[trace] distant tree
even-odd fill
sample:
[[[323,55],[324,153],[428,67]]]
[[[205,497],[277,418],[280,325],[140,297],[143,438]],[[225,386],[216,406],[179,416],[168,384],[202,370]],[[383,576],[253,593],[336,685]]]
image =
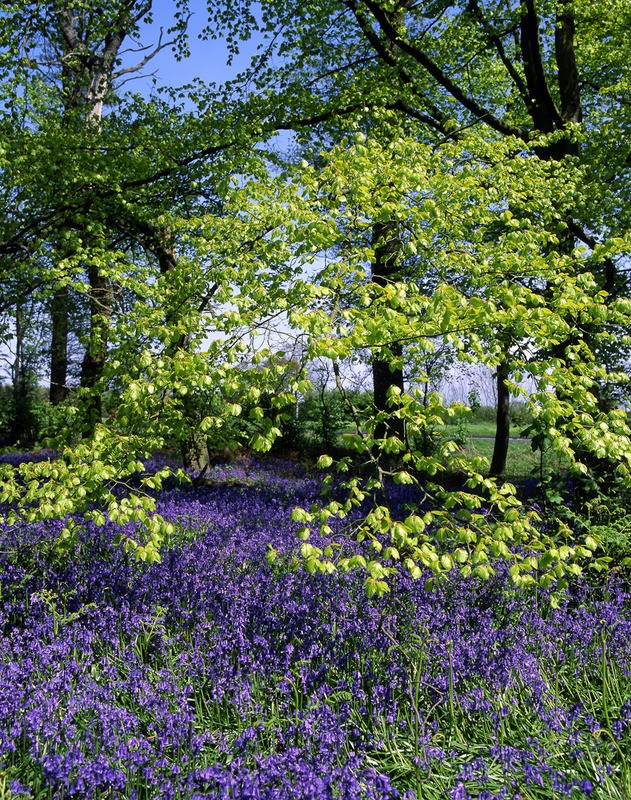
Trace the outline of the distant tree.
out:
[[[26,132],[40,132],[45,143],[51,117],[58,116],[60,122],[53,122],[60,138],[50,140],[50,147],[61,143],[67,149],[77,148],[72,154],[72,160],[85,163],[85,150],[98,151],[103,112],[106,106],[118,101],[116,88],[123,77],[139,71],[162,49],[175,43],[160,40],[155,47],[146,49],[140,61],[131,67],[120,65],[124,41],[136,37],[143,22],[151,19],[151,2],[119,1],[102,6],[71,3],[61,0],[34,4],[28,0],[10,4],[4,12],[0,65],[5,83],[5,96],[14,108],[8,119]],[[92,390],[98,382],[107,353],[107,331],[112,302],[112,288],[99,266],[88,259],[86,266],[89,321],[80,378],[81,386]],[[71,280],[61,275],[61,280],[52,276],[49,282],[51,327],[49,400],[54,404],[62,402],[67,395],[69,304],[72,300]],[[50,232],[48,257],[56,263],[76,260],[79,252],[90,248],[92,237],[105,237],[115,246],[114,234],[89,221],[89,197],[85,196],[82,205],[57,215],[55,229]],[[47,215],[42,195],[37,190],[31,197],[28,225],[37,225],[37,214]],[[100,396],[97,390],[88,405],[89,430],[100,417]],[[55,177],[64,179],[60,173],[71,161],[59,151],[54,157],[58,163]],[[185,19],[177,12],[176,27],[181,35],[185,26]],[[24,196],[30,187],[16,188]]]
[[[39,428],[36,407],[38,400],[38,377],[41,364],[42,342],[41,328],[42,316],[42,309],[27,298],[12,309],[12,330],[9,338],[11,390],[5,443],[11,446],[18,446],[28,449],[38,440]]]

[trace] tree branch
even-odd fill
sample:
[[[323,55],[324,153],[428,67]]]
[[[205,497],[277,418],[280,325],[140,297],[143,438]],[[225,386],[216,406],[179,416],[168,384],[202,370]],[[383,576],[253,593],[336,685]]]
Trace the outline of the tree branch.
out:
[[[489,40],[494,46],[501,61],[527,107],[531,112],[532,99],[529,94],[528,89],[522,77],[514,66],[513,62],[508,56],[506,52],[500,35],[493,30],[489,22],[484,16],[479,5],[478,0],[469,0],[469,8],[473,11]]]
[[[385,37],[397,50],[407,54],[417,63],[441,86],[465,108],[490,127],[503,135],[511,135],[527,141],[530,133],[525,129],[509,124],[495,116],[489,109],[485,108],[463,91],[461,87],[450,79],[448,75],[422,50],[401,35],[379,3],[374,0],[362,0],[368,9]],[[355,16],[367,38],[384,59],[402,74],[402,69],[397,56],[386,48],[369,23],[362,15],[358,0],[342,0]],[[408,75],[408,79],[414,83],[414,79]]]
[[[555,33],[555,45],[558,74],[558,80],[561,102],[561,114],[565,122],[581,123],[582,117],[581,100],[578,73],[575,55],[574,41],[575,23],[573,13],[566,0],[559,0]]]
[[[70,10],[60,7],[59,3],[55,3],[53,7],[53,12],[58,20],[60,31],[69,51],[85,51],[85,46],[77,34],[72,24],[73,20]]]
[[[548,133],[563,127],[563,120],[550,94],[546,79],[542,60],[539,37],[539,23],[535,7],[534,0],[521,0],[522,17],[520,42],[525,75],[529,94],[532,100],[531,116],[535,125],[541,132]]]
[[[138,72],[162,50],[174,44],[176,40],[170,40],[166,42],[162,43],[163,30],[161,27],[158,43],[152,51],[134,66],[122,69],[112,73],[112,80],[115,80],[119,78],[123,75]]]
[[[615,263],[612,258],[606,257],[603,262],[605,283],[603,288],[609,293],[613,292],[615,288],[616,278],[618,270]],[[593,251],[599,244],[595,238],[588,233],[576,222],[571,220],[567,222],[569,231],[578,239],[585,244]]]

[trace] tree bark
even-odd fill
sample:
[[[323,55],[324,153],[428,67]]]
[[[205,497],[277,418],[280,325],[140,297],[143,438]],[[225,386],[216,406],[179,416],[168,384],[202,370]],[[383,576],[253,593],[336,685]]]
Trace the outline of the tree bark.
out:
[[[388,346],[391,355],[385,358],[380,357],[380,351],[373,350],[372,364],[374,404],[376,411],[386,415],[385,419],[377,424],[375,431],[375,439],[394,436],[405,442],[406,434],[404,420],[397,418],[392,412],[392,408],[388,402],[388,392],[392,386],[404,391],[404,372],[401,364],[402,348],[400,344],[395,342]],[[373,224],[373,245],[375,257],[371,267],[371,279],[378,286],[384,286],[397,276],[396,255],[399,248],[399,241],[395,224],[387,222]]]
[[[36,374],[32,348],[28,345],[27,334],[29,323],[28,314],[25,314],[22,306],[19,302],[15,308],[15,357],[11,368],[12,382],[12,407],[9,428],[9,438],[12,445],[17,445],[28,448],[34,444],[37,434],[37,423],[33,408],[34,390],[36,383]]]
[[[509,374],[509,364],[507,358],[498,365],[496,373],[497,398],[496,429],[493,453],[490,469],[490,475],[496,477],[502,476],[505,470],[510,437],[510,393],[506,381]]]
[[[399,388],[402,392],[404,388],[404,378],[403,371],[400,367],[391,368],[391,360],[381,360],[373,358],[372,366],[374,403],[377,412],[383,412],[387,414],[387,419],[377,424],[375,431],[375,438],[379,439],[389,436],[396,436],[403,442],[405,438],[405,429],[404,420],[395,417],[392,413],[392,408],[388,403],[388,392],[392,386]],[[397,345],[391,348],[394,357],[401,357],[401,347]]]
[[[12,412],[10,428],[11,444],[14,445],[20,443],[23,436],[23,414],[25,403],[24,368],[22,352],[23,348],[22,308],[18,303],[15,309],[15,357],[11,368],[12,376]]]
[[[134,12],[134,2],[129,2],[100,39],[91,35],[85,21],[85,9],[79,12],[63,3],[55,1],[52,6],[62,40],[62,88],[67,124],[74,125],[78,123],[77,110],[83,111],[83,127],[99,131],[105,101],[113,78],[116,59],[129,30],[152,9],[150,2]],[[101,418],[103,404],[97,387],[106,361],[109,321],[112,311],[112,293],[108,280],[100,274],[97,267],[90,265],[88,269],[90,318],[89,340],[81,367],[81,387],[92,390],[85,406],[84,434],[90,437]],[[60,402],[66,395],[68,316],[68,297],[66,292],[59,292],[53,297],[52,308],[53,341],[51,347],[51,402]],[[135,72],[163,47],[159,46],[136,66],[122,72]]]
[[[89,437],[94,433],[95,426],[101,421],[102,411],[102,403],[101,392],[98,386],[106,362],[109,320],[111,312],[111,290],[108,279],[101,274],[97,266],[91,264],[88,268],[88,276],[90,287],[90,333],[81,368],[80,387],[92,390],[86,399],[84,407],[84,436]]]
[[[51,299],[50,309],[51,321],[50,385],[49,390],[49,399],[52,405],[57,405],[64,401],[68,395],[67,376],[68,359],[67,355],[69,326],[68,321],[68,292],[65,288],[56,291]]]
[[[559,0],[555,33],[555,51],[558,70],[558,81],[561,104],[561,114],[564,122],[580,123],[582,119],[580,85],[575,53],[574,37],[575,31],[575,20],[568,0]]]

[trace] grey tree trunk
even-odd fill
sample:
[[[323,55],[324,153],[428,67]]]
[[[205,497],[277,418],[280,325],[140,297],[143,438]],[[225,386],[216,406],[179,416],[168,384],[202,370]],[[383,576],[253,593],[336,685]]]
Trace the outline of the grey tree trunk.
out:
[[[11,366],[12,388],[12,405],[7,434],[8,433],[11,444],[29,447],[35,442],[37,435],[37,422],[33,408],[34,394],[36,383],[36,374],[32,348],[27,342],[27,333],[29,326],[28,311],[27,313],[19,302],[15,308],[15,345],[14,360]]]
[[[87,8],[73,6],[57,0],[52,5],[62,43],[62,89],[69,124],[80,124],[98,134],[105,103],[113,80],[124,74],[137,72],[163,48],[174,43],[160,40],[155,48],[143,57],[137,65],[116,71],[118,53],[125,38],[136,29],[137,23],[151,11],[151,2],[141,3],[131,0],[106,23],[107,17],[100,10],[96,27]],[[99,383],[106,360],[109,322],[112,312],[112,292],[108,280],[101,275],[96,267],[88,266],[90,316],[89,338],[81,369],[81,387],[93,390],[85,406],[84,434],[90,436],[101,417],[101,400]],[[64,301],[61,290],[53,299],[53,341],[51,357],[51,398],[58,402],[65,396],[67,361],[68,312],[67,294]],[[77,114],[77,110],[82,112],[82,122]]]

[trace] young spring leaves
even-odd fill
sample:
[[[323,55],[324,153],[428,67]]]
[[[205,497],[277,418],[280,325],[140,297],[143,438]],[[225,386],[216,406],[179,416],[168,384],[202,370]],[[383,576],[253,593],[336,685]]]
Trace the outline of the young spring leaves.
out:
[[[362,136],[326,155],[320,168],[302,168],[294,218],[303,220],[298,244],[301,254],[318,254],[325,264],[305,291],[309,305],[292,313],[292,324],[310,333],[310,354],[338,363],[365,355],[406,365],[408,389],[390,388],[391,414],[406,423],[406,440],[381,432],[388,414],[355,410],[356,432],[345,438],[370,476],[347,481],[348,499],[323,509],[297,510],[296,519],[304,524],[302,553],[309,569],[332,570],[336,548],[348,549],[348,541],[331,541],[321,548],[310,541],[312,527],[331,540],[330,518],[343,517],[371,497],[375,505],[353,528],[355,540],[371,544],[338,561],[338,566],[366,568],[368,592],[387,590],[386,577],[399,561],[415,575],[425,565],[441,576],[457,565],[465,574],[490,575],[489,557],[501,555],[513,561],[512,576],[518,584],[564,585],[567,575],[580,573],[579,561],[592,555],[594,540],[574,538],[568,529],[544,530],[536,513],[521,505],[512,486],[486,478],[484,461],[468,462],[448,437],[434,451],[422,448],[423,433],[456,412],[436,396],[424,397],[423,356],[437,340],[450,344],[460,361],[494,368],[508,356],[508,380],[514,394],[527,394],[522,387],[526,376],[537,388],[527,399],[538,427],[544,426],[550,445],[567,460],[569,474],[588,472],[587,454],[613,462],[620,480],[628,480],[631,456],[626,415],[621,409],[603,409],[598,400],[599,387],[608,375],[594,355],[594,343],[610,341],[627,321],[628,300],[607,303],[593,276],[593,262],[602,255],[578,250],[565,254],[553,246],[563,234],[566,207],[580,200],[580,172],[570,164],[540,162],[515,140],[490,143],[476,137],[442,148],[440,153],[415,141],[402,138],[385,145]],[[369,267],[374,254],[371,232],[376,220],[396,227],[399,243],[399,276],[380,285],[371,279]],[[416,513],[401,521],[390,519],[387,503],[375,501],[388,479],[418,485],[424,499]],[[434,476],[459,474],[456,488]],[[343,375],[336,369],[338,388],[345,390]]]

